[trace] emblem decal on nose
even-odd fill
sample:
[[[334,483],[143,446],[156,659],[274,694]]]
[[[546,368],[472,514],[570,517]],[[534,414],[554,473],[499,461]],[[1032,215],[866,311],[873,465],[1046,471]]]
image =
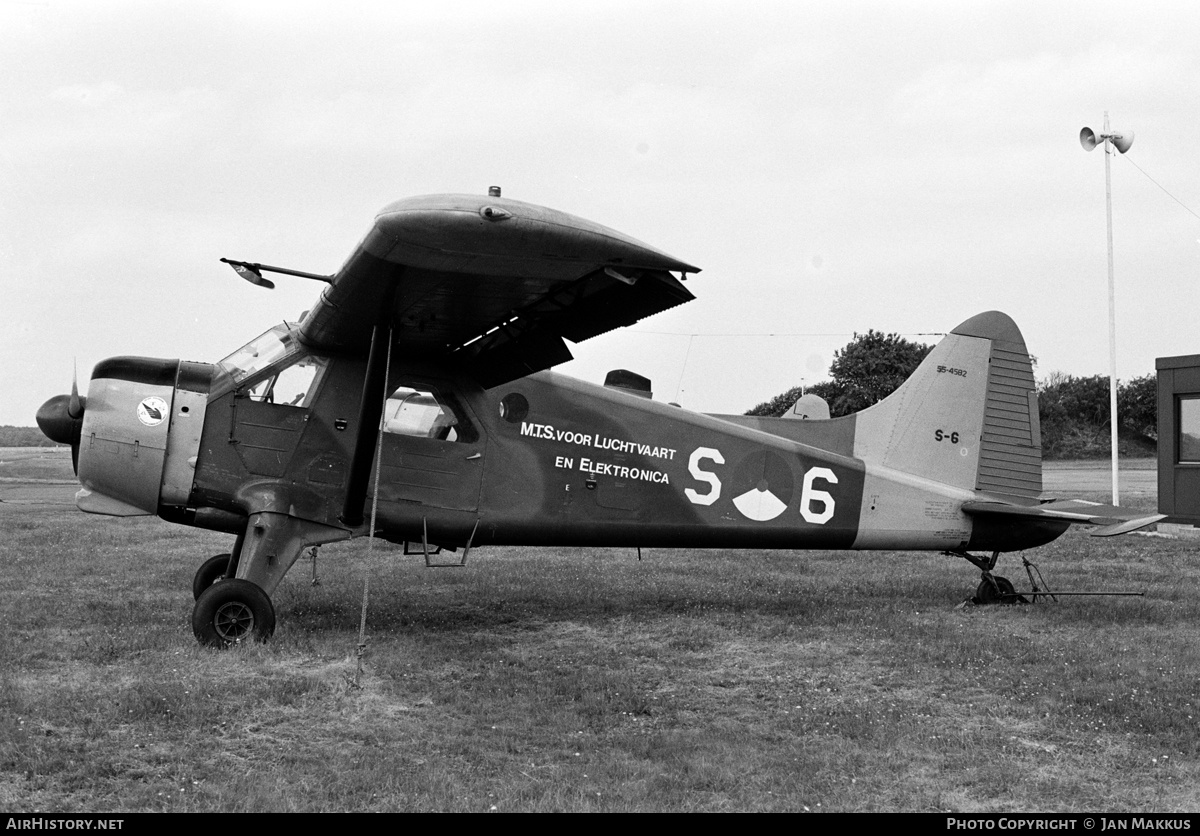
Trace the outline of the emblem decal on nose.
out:
[[[157,396],[151,396],[142,400],[137,409],[137,417],[145,426],[155,426],[161,423],[167,416],[169,407],[165,400]]]

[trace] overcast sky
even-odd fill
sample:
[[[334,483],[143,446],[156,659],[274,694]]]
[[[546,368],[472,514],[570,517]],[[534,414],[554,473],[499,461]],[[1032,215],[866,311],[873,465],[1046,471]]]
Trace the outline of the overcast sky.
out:
[[[405,196],[503,187],[505,196],[568,211],[627,233],[704,270],[688,280],[696,301],[575,347],[577,360],[559,370],[598,382],[609,368],[627,367],[653,378],[656,397],[706,411],[742,411],[790,386],[824,379],[834,350],[868,328],[914,336],[944,332],[981,310],[1000,309],[1014,316],[1038,362],[1037,375],[1108,373],[1104,158],[1079,147],[1080,127],[1100,128],[1107,109],[1114,127],[1137,132],[1131,153],[1111,160],[1120,379],[1152,374],[1156,356],[1200,353],[1200,209],[1200,5],[1186,3],[591,2],[165,3],[0,1],[0,424],[31,425],[39,403],[69,389],[73,362],[84,386],[95,362],[123,353],[214,362],[281,319],[294,319],[317,298],[319,284],[280,276],[272,293],[247,284],[217,260],[223,256],[327,274],[339,268],[383,205]]]

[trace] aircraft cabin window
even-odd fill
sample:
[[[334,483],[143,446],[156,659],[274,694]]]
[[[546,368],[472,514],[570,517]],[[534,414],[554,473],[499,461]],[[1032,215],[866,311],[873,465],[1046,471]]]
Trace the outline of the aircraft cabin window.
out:
[[[309,406],[316,392],[317,384],[328,361],[320,357],[307,357],[298,362],[282,369],[276,374],[268,377],[254,384],[247,393],[252,400],[290,406],[305,407]]]
[[[219,365],[232,376],[235,385],[300,349],[294,338],[291,327],[285,324],[271,329],[237,350],[221,361]]]
[[[1179,398],[1178,445],[1178,461],[1182,463],[1191,462],[1200,463],[1200,398]]]
[[[384,413],[384,431],[392,434],[452,441],[473,441],[476,436],[472,427],[458,416],[447,401],[431,390],[401,386],[388,398]]]

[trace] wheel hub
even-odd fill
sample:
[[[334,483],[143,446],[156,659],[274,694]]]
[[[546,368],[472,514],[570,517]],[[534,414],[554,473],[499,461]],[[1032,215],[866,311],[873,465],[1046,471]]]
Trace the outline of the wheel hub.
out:
[[[220,638],[227,643],[238,643],[251,635],[254,628],[254,614],[250,607],[239,601],[231,601],[219,606],[213,618],[213,627]]]

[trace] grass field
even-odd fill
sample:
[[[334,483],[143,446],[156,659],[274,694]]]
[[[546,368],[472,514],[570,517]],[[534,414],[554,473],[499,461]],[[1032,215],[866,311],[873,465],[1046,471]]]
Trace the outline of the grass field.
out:
[[[1145,590],[1146,598],[1070,598],[1029,606],[956,609],[978,583],[978,572],[960,559],[916,553],[645,551],[601,549],[479,549],[466,569],[425,570],[422,561],[386,546],[367,564],[364,541],[324,547],[315,567],[302,558],[274,596],[280,625],[271,644],[219,652],[197,648],[189,627],[191,576],[201,559],[228,548],[231,539],[147,519],[109,521],[57,505],[0,503],[0,808],[8,811],[639,810],[1187,811],[1200,809],[1200,734],[1196,721],[1200,664],[1195,542],[1143,536],[1101,539],[1076,531],[1031,554],[1055,589]],[[355,656],[363,578],[370,573],[371,595],[365,673],[356,685]],[[0,471],[0,477],[40,479],[51,488],[60,474],[39,460]],[[1018,556],[1006,555],[1000,569],[1022,589],[1029,588]]]

